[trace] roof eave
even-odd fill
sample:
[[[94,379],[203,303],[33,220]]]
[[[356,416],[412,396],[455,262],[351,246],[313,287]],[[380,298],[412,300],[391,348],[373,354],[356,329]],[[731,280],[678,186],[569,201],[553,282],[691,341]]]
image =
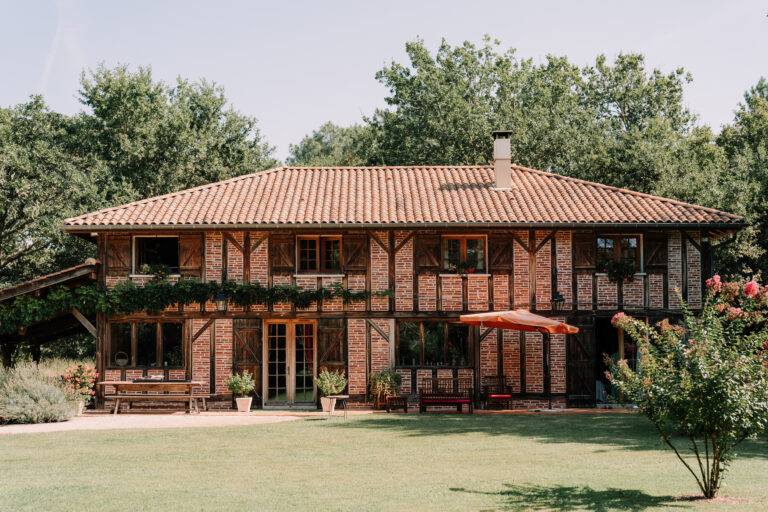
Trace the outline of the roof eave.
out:
[[[77,235],[87,232],[122,231],[203,230],[248,229],[252,230],[297,229],[306,230],[329,229],[424,229],[447,228],[544,228],[592,229],[596,228],[613,229],[718,229],[741,230],[748,224],[742,222],[692,223],[677,222],[601,223],[570,222],[524,223],[480,222],[440,222],[437,223],[286,223],[196,224],[158,224],[142,225],[138,224],[122,225],[82,225],[62,226],[63,231]]]

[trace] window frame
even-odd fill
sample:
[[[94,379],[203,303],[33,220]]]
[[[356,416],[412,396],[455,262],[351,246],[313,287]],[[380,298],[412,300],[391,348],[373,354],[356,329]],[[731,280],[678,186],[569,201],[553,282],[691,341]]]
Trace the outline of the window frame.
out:
[[[343,244],[342,235],[297,235],[296,240],[296,257],[295,270],[297,274],[340,274],[344,272],[343,267]],[[313,269],[301,269],[301,261],[300,257],[301,253],[300,244],[301,240],[316,240],[316,256],[315,261],[317,266]],[[338,241],[339,245],[339,269],[326,269],[326,263],[328,260],[326,257],[325,244],[323,244],[328,241]]]
[[[138,254],[137,256],[138,246],[137,239],[144,238],[144,239],[171,238],[176,239],[177,245],[177,258],[178,262],[177,271],[170,274],[166,277],[181,277],[181,251],[179,235],[175,235],[171,234],[167,235],[159,235],[133,235],[131,238],[131,268],[130,277],[152,277],[152,274],[142,274],[137,266]],[[203,245],[203,252],[205,248]]]
[[[460,258],[459,262],[464,263],[467,259],[467,240],[483,240],[483,269],[475,269],[481,273],[488,273],[488,234],[478,235],[454,234],[442,234],[440,242],[440,268],[441,272],[445,272],[449,270],[446,265],[444,240],[460,240],[459,256]]]
[[[132,319],[128,320],[109,321],[107,331],[109,335],[108,344],[105,348],[107,362],[105,367],[112,370],[139,369],[184,370],[186,370],[187,364],[187,356],[186,352],[188,347],[187,338],[186,322],[182,320],[156,319]],[[163,324],[177,324],[181,325],[181,343],[182,351],[181,364],[178,366],[163,366],[163,349],[162,328]],[[130,324],[130,360],[128,364],[124,366],[117,366],[112,360],[112,326],[118,324]],[[156,366],[136,364],[138,354],[138,324],[145,323],[155,324],[155,358]]]
[[[474,331],[473,327],[459,322],[454,318],[414,319],[403,318],[396,321],[395,358],[395,368],[421,369],[425,368],[450,369],[461,369],[474,368]],[[449,358],[448,351],[449,330],[451,325],[467,327],[467,365],[452,365],[448,364],[440,365],[427,365],[425,362],[425,323],[443,323],[443,351],[446,362]],[[407,323],[418,324],[418,328],[420,341],[420,360],[416,365],[404,364],[400,363],[400,323]]]
[[[594,242],[595,252],[595,265],[599,266],[601,262],[599,256],[598,239],[613,239],[613,262],[621,262],[621,239],[636,238],[638,242],[635,249],[637,265],[634,273],[644,273],[645,269],[644,264],[643,235],[639,233],[607,233],[603,234],[597,233]]]

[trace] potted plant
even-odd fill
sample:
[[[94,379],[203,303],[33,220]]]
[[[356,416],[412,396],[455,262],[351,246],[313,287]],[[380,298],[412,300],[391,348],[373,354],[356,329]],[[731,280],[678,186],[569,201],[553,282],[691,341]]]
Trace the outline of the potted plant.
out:
[[[345,388],[347,384],[347,380],[342,370],[329,371],[327,368],[322,368],[317,379],[317,386],[323,395],[321,398],[321,404],[323,412],[332,413],[335,407],[335,399],[331,396],[341,393]]]
[[[379,409],[385,404],[387,396],[397,396],[402,382],[402,376],[394,370],[388,369],[371,375],[370,384],[370,392],[376,403],[376,408]]]
[[[252,401],[252,397],[248,396],[245,396],[255,389],[255,383],[251,374],[246,369],[240,374],[229,374],[227,381],[227,388],[234,394],[240,396],[235,399],[237,406],[238,412],[246,412],[250,411]]]
[[[93,388],[97,375],[96,370],[87,363],[70,366],[66,371],[63,377],[66,386],[76,402],[77,406],[77,416],[82,415],[86,405],[90,403],[95,393]]]

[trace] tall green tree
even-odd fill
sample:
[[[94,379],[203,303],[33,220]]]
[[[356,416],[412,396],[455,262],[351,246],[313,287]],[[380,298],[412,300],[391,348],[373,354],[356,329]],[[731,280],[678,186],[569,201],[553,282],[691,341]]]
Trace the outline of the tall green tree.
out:
[[[228,105],[222,88],[208,81],[192,82],[179,78],[173,87],[153,79],[150,68],[141,67],[132,72],[126,65],[110,69],[103,66],[82,74],[80,100],[86,109],[79,117],[84,126],[83,150],[96,156],[107,165],[113,178],[131,188],[138,197],[148,197],[213,182],[275,166],[277,162],[273,157],[274,148],[264,141],[254,118],[239,113]]]
[[[356,124],[348,127],[342,127],[328,122],[303,138],[298,144],[289,146],[289,155],[285,162],[292,166],[357,166],[366,164],[366,154],[370,146],[368,143],[372,137],[370,127]]]

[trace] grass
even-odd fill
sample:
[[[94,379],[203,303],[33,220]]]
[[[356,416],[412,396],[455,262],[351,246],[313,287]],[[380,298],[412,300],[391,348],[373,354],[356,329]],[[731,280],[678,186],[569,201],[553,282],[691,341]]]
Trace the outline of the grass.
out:
[[[693,481],[670,451],[663,448],[645,419],[633,415],[503,416],[436,414],[403,416],[394,414],[325,419],[315,417],[288,423],[242,427],[122,431],[98,431],[0,436],[0,510],[468,510],[626,510],[633,511],[660,510],[754,511],[768,509],[768,440],[747,442],[727,476],[723,495],[746,499],[745,503],[706,503],[675,500],[675,496],[698,493]]]

